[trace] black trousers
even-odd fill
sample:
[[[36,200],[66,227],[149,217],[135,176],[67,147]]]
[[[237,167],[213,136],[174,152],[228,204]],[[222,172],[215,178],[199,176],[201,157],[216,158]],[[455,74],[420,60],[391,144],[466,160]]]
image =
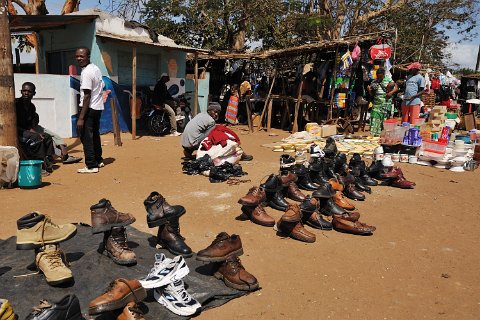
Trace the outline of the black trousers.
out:
[[[85,158],[85,163],[88,168],[97,168],[103,160],[102,155],[102,151],[100,135],[99,129],[102,110],[96,110],[89,108],[85,116],[84,126],[82,131],[80,134],[81,141],[83,145]]]
[[[55,154],[53,141],[51,136],[47,134],[40,135],[39,133],[25,130],[19,138],[22,149],[25,153],[28,160],[44,160],[48,156],[52,156]]]

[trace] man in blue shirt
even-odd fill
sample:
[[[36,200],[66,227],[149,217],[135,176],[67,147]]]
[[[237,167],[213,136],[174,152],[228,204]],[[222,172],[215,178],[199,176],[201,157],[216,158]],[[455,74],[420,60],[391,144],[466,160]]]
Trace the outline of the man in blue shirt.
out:
[[[406,68],[411,72],[406,81],[405,89],[402,107],[402,122],[408,122],[412,124],[415,119],[419,117],[421,100],[420,98],[424,92],[425,86],[425,79],[418,73],[422,66],[419,62],[416,62],[411,64]]]

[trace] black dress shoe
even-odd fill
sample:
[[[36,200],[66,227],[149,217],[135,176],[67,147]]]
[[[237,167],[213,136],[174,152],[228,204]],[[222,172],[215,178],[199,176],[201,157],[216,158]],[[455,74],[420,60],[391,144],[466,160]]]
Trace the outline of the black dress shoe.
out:
[[[288,207],[288,203],[285,199],[280,191],[271,192],[267,191],[266,194],[266,204],[272,208],[281,211],[286,211]]]
[[[51,304],[47,301],[43,300],[41,304],[35,307],[33,311],[27,316],[26,320],[78,320],[82,319],[81,311],[79,301],[77,297],[73,294],[64,297],[58,302]]]
[[[295,166],[293,170],[293,172],[297,175],[298,179],[297,184],[299,188],[305,190],[309,191],[313,191],[317,189],[318,185],[313,183],[310,177],[310,172],[305,166],[301,165],[299,166]]]
[[[366,192],[370,194],[371,192],[371,188],[363,183],[363,181],[358,177],[356,177],[355,180],[355,186],[359,191]]]
[[[350,199],[355,200],[361,201],[365,200],[365,195],[358,191],[353,184],[349,184],[344,190],[343,192],[346,197]]]
[[[261,184],[261,187],[266,190],[264,191],[270,192],[274,192],[278,191],[282,189],[282,184],[280,178],[274,174],[271,174],[267,179],[265,183]]]
[[[335,203],[332,199],[320,199],[320,206],[319,210],[321,214],[328,216],[336,215],[340,215],[346,213],[347,211],[336,204]]]
[[[325,199],[332,198],[334,195],[335,197],[335,191],[331,185],[331,184],[327,182],[328,183],[323,183],[323,184],[319,186],[319,188],[312,193],[312,197],[317,198]]]
[[[191,248],[185,243],[185,239],[180,233],[179,220],[180,219],[176,218],[159,227],[157,237],[157,242],[161,247],[166,249],[175,255],[182,255],[185,257],[189,257],[193,255]]]
[[[328,179],[324,172],[325,169],[323,161],[321,158],[312,158],[314,159],[310,164],[309,169],[310,173],[310,177],[313,183],[320,184],[324,183],[328,183]]]
[[[318,201],[315,199],[313,199],[309,196],[307,196],[304,201],[300,204],[301,213],[307,215],[312,213],[317,210],[318,206]]]
[[[280,170],[288,169],[294,166],[296,162],[295,160],[296,159],[291,156],[287,154],[284,154],[280,156]]]
[[[322,230],[331,230],[333,229],[332,224],[328,221],[326,221],[318,211],[316,211],[312,213],[307,215],[304,215],[303,218],[304,223],[314,228]]]
[[[369,176],[370,175],[365,174],[360,177],[360,178],[364,185],[371,186],[377,186],[378,184],[378,182]]]

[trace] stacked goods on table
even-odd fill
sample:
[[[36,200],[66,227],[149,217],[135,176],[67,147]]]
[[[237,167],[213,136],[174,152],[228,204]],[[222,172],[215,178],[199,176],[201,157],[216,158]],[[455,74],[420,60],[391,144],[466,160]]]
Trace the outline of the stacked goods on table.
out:
[[[435,106],[430,113],[428,122],[428,126],[433,133],[442,131],[442,129],[445,125],[446,115],[447,111],[447,107],[445,106]]]
[[[424,103],[424,107],[426,108],[430,108],[430,109],[434,107],[435,105],[435,93],[433,92],[429,93],[424,93],[422,96],[422,100]]]

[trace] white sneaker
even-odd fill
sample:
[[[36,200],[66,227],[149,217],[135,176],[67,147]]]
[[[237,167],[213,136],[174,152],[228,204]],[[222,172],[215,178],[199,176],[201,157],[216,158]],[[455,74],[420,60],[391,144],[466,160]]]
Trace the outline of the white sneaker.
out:
[[[99,171],[99,169],[97,168],[91,168],[85,167],[80,169],[79,170],[78,168],[77,173],[98,173]]]
[[[180,121],[185,119],[185,116],[181,115],[177,115],[175,116],[176,120],[176,121]]]
[[[179,136],[182,134],[176,131],[172,131],[168,136],[173,136],[174,137]]]
[[[185,316],[189,316],[194,314],[201,308],[201,304],[196,300],[185,290],[184,283],[181,279],[166,286],[163,290],[159,288],[154,290],[154,296],[155,300],[172,312],[178,315]]]
[[[100,168],[106,167],[105,166],[104,162],[100,162],[98,165],[99,169]]]
[[[181,256],[176,256],[175,258],[171,259],[166,258],[164,254],[160,253],[161,254],[155,254],[155,263],[149,274],[144,278],[139,280],[142,286],[146,289],[156,288],[168,285],[170,283],[183,278],[189,273],[189,269],[183,257]]]

